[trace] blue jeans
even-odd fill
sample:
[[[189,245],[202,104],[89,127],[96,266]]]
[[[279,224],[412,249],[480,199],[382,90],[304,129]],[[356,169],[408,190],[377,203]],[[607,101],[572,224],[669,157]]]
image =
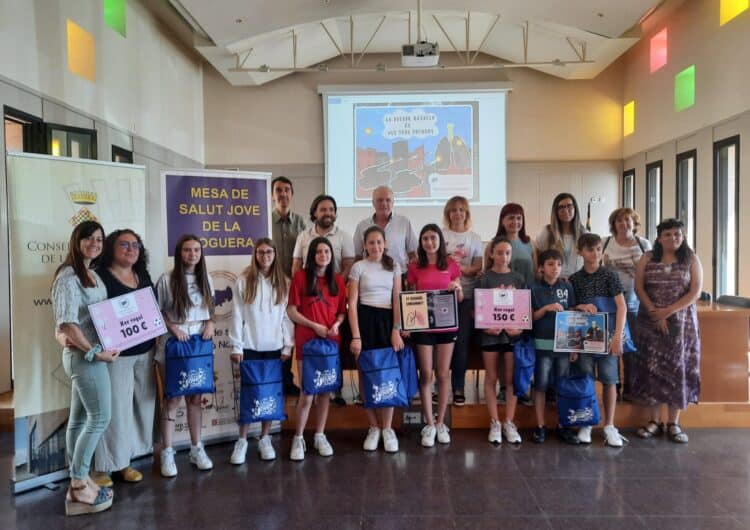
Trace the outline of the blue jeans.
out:
[[[66,348],[63,353],[63,366],[66,373],[70,378],[72,391],[70,409],[66,437],[66,447],[70,464],[70,478],[83,480],[87,478],[93,454],[102,435],[110,422],[111,414],[111,388],[109,372],[105,362],[98,361],[90,362],[86,361],[82,352],[76,349]]]

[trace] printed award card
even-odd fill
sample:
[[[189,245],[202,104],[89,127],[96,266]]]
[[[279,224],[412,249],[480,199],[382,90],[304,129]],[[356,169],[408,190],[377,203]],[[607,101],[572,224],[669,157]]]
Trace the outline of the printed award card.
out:
[[[89,305],[89,311],[101,342],[102,347],[106,350],[124,350],[157,337],[167,332],[164,322],[152,289],[147,287],[97,303]]]
[[[456,330],[458,325],[457,314],[457,299],[454,291],[446,290],[436,290],[434,291],[418,291],[402,292],[400,296],[402,327],[403,331],[447,331]]]
[[[554,352],[572,352],[598,354],[607,354],[607,342],[606,338],[607,318],[607,313],[590,313],[570,311],[556,312],[555,327]]]
[[[474,289],[475,329],[489,329],[496,328],[528,330],[532,328],[530,290],[524,289]]]

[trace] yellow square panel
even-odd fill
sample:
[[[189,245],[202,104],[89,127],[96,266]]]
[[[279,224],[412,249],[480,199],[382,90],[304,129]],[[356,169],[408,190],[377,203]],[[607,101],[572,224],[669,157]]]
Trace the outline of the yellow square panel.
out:
[[[750,0],[720,0],[720,24],[722,26],[733,19],[741,13],[747,10],[750,5]]]
[[[67,18],[68,68],[70,72],[86,79],[92,82],[96,82],[96,59],[95,40],[92,34],[88,32],[71,20]]]
[[[631,101],[624,105],[623,110],[623,136],[627,136],[633,133],[635,129],[635,101]]]

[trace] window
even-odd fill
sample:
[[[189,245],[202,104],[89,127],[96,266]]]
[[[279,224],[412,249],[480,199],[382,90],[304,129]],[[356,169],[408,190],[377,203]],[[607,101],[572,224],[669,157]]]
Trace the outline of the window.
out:
[[[656,228],[661,220],[662,212],[662,161],[658,161],[647,165],[646,168],[646,233],[648,238],[652,241],[656,239]]]
[[[93,159],[97,159],[96,138],[96,131],[91,129],[86,129],[53,124],[47,124],[47,134],[49,149],[49,154],[56,156],[62,156],[76,158]]]
[[[129,164],[133,164],[133,152],[113,145],[112,148],[112,161],[118,163]]]
[[[12,151],[36,153],[47,153],[46,144],[44,138],[44,126],[42,120],[36,117],[6,106],[3,108],[4,113],[5,147],[6,151]]]
[[[635,182],[635,169],[631,169],[623,172],[622,189],[622,207],[634,208]]]
[[[714,260],[713,264],[714,276],[714,295],[716,299],[722,295],[737,295],[738,255],[737,251],[739,226],[739,160],[740,152],[739,136],[736,136],[714,143]]]
[[[697,164],[696,160],[697,154],[696,150],[691,150],[677,155],[676,160],[676,212],[677,218],[684,223],[686,231],[685,236],[688,243],[692,249],[696,249],[695,234],[696,196],[696,168]]]

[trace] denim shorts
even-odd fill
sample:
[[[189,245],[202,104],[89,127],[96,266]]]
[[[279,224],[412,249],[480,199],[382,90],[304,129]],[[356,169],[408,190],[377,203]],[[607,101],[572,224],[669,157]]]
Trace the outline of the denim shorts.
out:
[[[544,393],[549,387],[553,387],[558,379],[567,375],[569,370],[569,360],[568,353],[557,353],[547,350],[537,350],[534,372],[534,380],[533,389]]]
[[[619,383],[619,357],[612,355],[579,354],[576,364],[581,371],[596,377],[601,383],[610,385]]]

